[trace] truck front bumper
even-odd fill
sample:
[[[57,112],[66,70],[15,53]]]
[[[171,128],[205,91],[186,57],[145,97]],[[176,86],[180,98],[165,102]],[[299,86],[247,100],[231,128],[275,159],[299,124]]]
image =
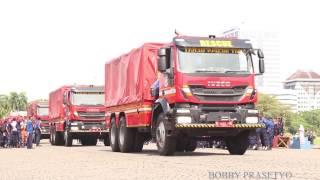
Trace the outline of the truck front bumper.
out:
[[[249,131],[254,130],[258,128],[265,128],[264,124],[259,123],[258,118],[258,111],[254,109],[249,109],[238,107],[233,108],[213,107],[205,107],[189,108],[183,107],[185,108],[178,107],[172,111],[168,115],[168,120],[173,123],[170,129],[172,130],[174,129],[177,135],[181,135],[194,137],[199,136],[215,136],[219,137],[234,136],[244,131]]]
[[[68,127],[70,132],[74,134],[91,134],[100,135],[108,133],[108,129],[105,128],[105,126],[104,122],[90,122],[76,121],[72,121],[74,122],[70,122]]]
[[[204,128],[215,129],[232,129],[236,128],[245,129],[250,129],[263,128],[266,126],[263,124],[234,124],[233,126],[229,127],[220,127],[214,124],[177,124],[176,123],[175,128],[179,129],[192,128],[206,129]]]

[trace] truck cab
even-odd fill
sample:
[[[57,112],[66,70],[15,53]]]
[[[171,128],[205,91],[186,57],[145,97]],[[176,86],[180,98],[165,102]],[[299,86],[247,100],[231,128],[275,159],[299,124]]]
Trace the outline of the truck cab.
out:
[[[225,140],[230,154],[244,154],[248,146],[248,136],[250,131],[264,126],[258,122],[258,110],[255,109],[255,104],[257,100],[257,90],[255,84],[255,76],[260,75],[264,73],[264,57],[262,51],[258,49],[253,49],[252,45],[247,40],[209,37],[198,37],[181,36],[173,38],[173,42],[158,50],[159,92],[151,92],[156,98],[153,108],[153,120],[152,137],[156,140],[159,151],[165,155],[171,154],[175,151],[173,147],[178,151],[193,151],[196,147],[196,141],[202,139],[210,141],[220,139]],[[255,69],[254,63],[258,64],[259,69]],[[257,62],[253,60],[258,58]]]
[[[29,103],[27,109],[27,114],[29,117],[33,117],[36,119],[40,120],[41,124],[40,123],[41,139],[44,139],[49,138],[50,134],[49,118],[48,101],[46,100],[36,100]]]
[[[66,146],[71,146],[74,139],[79,139],[83,145],[96,145],[98,139],[104,139],[107,146],[106,138],[107,140],[107,131],[105,127],[105,119],[104,96],[104,91],[103,86],[72,86],[70,87],[65,87],[61,92],[62,100],[61,109],[59,110],[60,118],[60,122],[56,120],[53,125],[52,140],[53,144],[63,144]]]

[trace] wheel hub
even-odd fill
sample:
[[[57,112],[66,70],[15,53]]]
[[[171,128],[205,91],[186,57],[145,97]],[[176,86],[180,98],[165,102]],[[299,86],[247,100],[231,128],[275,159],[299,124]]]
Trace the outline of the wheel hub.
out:
[[[156,135],[157,141],[160,147],[163,147],[165,143],[165,135],[166,137],[165,131],[165,127],[163,122],[160,122],[157,128]]]

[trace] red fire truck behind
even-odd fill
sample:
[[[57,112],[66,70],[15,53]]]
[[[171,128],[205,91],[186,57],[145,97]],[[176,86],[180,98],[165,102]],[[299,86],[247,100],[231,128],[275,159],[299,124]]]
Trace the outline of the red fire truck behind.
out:
[[[40,126],[41,128],[41,139],[48,138],[49,138],[50,134],[49,124],[48,105],[48,101],[46,100],[34,100],[36,101],[29,102],[27,108],[27,116],[30,117],[34,117],[35,119],[39,119],[41,122]]]
[[[72,146],[73,139],[79,139],[83,145],[96,145],[98,139],[104,139],[105,145],[108,145],[108,140],[107,131],[105,127],[105,111],[103,103],[104,103],[104,91],[103,86],[91,86],[64,86],[51,93],[49,97],[49,107],[50,131],[50,141],[52,145],[59,145]]]
[[[261,50],[253,49],[248,40],[216,38],[212,36],[208,37],[198,37],[180,36],[174,38],[172,42],[167,44],[149,43],[107,63],[105,67],[105,86],[106,124],[110,131],[110,144],[113,151],[132,152],[142,150],[144,142],[153,139],[156,143],[160,155],[171,155],[176,151],[195,151],[197,144],[197,140],[225,140],[230,154],[244,154],[248,146],[248,136],[250,131],[264,126],[258,122],[258,111],[254,108],[257,100],[257,93],[254,81],[255,76],[264,72],[263,54]],[[259,70],[254,69],[253,58],[259,56]]]

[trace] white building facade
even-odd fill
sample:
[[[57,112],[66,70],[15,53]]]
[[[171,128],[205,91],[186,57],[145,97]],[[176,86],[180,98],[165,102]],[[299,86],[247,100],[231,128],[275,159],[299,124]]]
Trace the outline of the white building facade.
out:
[[[285,81],[284,86],[285,89],[290,89],[294,91],[297,97],[297,112],[309,111],[311,110],[320,109],[320,75],[314,72],[310,71],[298,71],[292,75]]]
[[[269,94],[273,96],[280,102],[280,103],[288,107],[291,112],[298,112],[298,98],[296,93],[295,90],[289,89],[281,89],[278,91],[276,91],[272,93]]]

